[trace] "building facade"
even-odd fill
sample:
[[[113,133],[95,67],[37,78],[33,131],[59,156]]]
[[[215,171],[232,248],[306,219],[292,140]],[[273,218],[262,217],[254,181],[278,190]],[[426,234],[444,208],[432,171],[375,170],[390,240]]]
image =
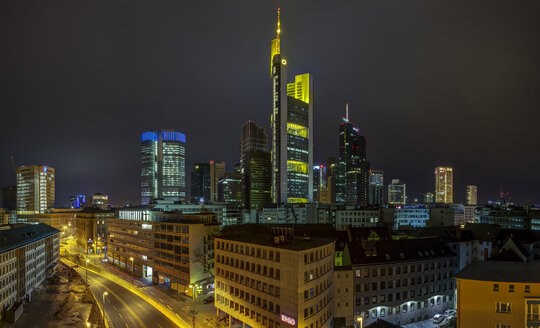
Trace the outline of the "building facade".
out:
[[[2,319],[6,309],[8,309],[17,301],[29,300],[32,292],[36,287],[44,281],[47,276],[51,275],[59,258],[59,237],[60,231],[45,224],[19,224],[4,226],[0,229],[0,319]]]
[[[477,205],[477,186],[473,185],[469,185],[467,186],[466,195],[466,204],[469,205]]]
[[[449,308],[453,308],[454,286],[452,279],[455,256],[450,249],[437,239],[405,239],[403,240],[385,240],[371,241],[365,240],[349,243],[345,252],[347,258],[345,262],[351,266],[354,274],[354,311],[355,319],[360,315],[363,319],[363,324],[366,325],[381,319],[400,325],[412,323],[432,318],[435,314],[440,313]]]
[[[172,129],[163,129],[158,131],[146,131],[141,134],[141,204],[146,205],[152,203],[157,199],[165,199],[184,202],[186,195],[186,179],[185,158],[186,136],[183,134]]]
[[[208,163],[195,163],[194,168],[191,174],[191,203],[194,204],[205,203],[209,203],[211,199],[211,187],[210,164]]]
[[[244,325],[255,328],[280,327],[329,327],[332,321],[334,313],[333,306],[334,302],[333,285],[334,241],[330,239],[296,237],[292,228],[280,227],[262,228],[252,225],[238,227],[215,238],[216,299],[215,304],[219,316],[228,316],[231,326]]]
[[[406,190],[406,186],[403,182],[402,184],[399,179],[392,179],[392,183],[388,185],[388,205],[405,205],[407,201]]]
[[[55,196],[55,169],[51,167],[38,165],[20,166],[16,169],[17,188],[17,211],[20,213],[26,213],[30,214],[35,213],[43,213],[48,209],[54,208]]]
[[[210,197],[209,201],[212,203],[219,201],[219,181],[224,177],[226,166],[226,162],[216,162],[212,160],[209,161],[210,175]]]
[[[492,261],[482,261],[473,263],[457,274],[455,278],[457,283],[457,328],[495,327],[500,328],[523,327],[530,328],[539,326],[540,322],[540,265],[539,263]]]
[[[453,204],[453,168],[449,167],[437,167],[435,170],[435,191],[436,203]]]
[[[381,170],[375,170],[371,169],[369,177],[369,205],[382,206],[384,205],[384,172]]]
[[[266,205],[272,202],[271,192],[272,174],[271,158],[267,145],[267,136],[263,128],[258,126],[253,121],[248,121],[242,127],[242,135],[240,143],[240,160],[242,179],[242,192],[243,204],[246,208],[251,209]]]
[[[224,202],[231,205],[236,206],[242,206],[242,175],[239,173],[225,173],[223,177],[219,180],[218,185],[218,202]]]
[[[306,203],[312,201],[313,178],[312,174],[313,160],[313,77],[309,74],[296,75],[294,82],[287,84],[287,59],[281,54],[280,41],[280,14],[278,9],[277,37],[271,43],[271,75],[273,102],[271,119],[272,139],[271,159],[272,163],[272,202],[277,203]]]

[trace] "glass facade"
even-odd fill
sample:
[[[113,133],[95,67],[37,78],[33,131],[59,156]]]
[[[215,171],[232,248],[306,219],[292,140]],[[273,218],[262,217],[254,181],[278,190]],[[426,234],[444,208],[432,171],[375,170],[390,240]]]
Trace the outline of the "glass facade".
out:
[[[144,205],[152,204],[156,199],[163,199],[177,201],[185,201],[186,193],[185,155],[185,142],[186,138],[184,134],[171,130],[163,130],[159,131],[147,131],[141,134],[141,203]]]

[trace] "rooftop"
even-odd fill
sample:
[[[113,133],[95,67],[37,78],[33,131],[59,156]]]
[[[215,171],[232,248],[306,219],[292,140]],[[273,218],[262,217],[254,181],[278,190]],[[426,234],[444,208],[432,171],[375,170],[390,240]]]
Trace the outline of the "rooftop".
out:
[[[245,224],[236,226],[226,227],[217,238],[272,247],[297,251],[305,250],[326,245],[332,243],[335,239],[332,235],[333,229],[327,225],[267,225]],[[293,228],[292,237],[288,237],[285,242],[277,244],[274,241],[274,237],[271,231],[272,227],[287,228]]]
[[[0,227],[0,254],[20,247],[60,232],[60,231],[46,224],[41,223],[37,224],[27,224],[5,225]]]
[[[397,325],[381,319],[376,319],[378,320],[364,327],[369,328],[401,328],[401,326]]]
[[[530,283],[540,283],[540,263],[499,261],[479,261],[471,264],[455,275],[455,279],[501,282]]]

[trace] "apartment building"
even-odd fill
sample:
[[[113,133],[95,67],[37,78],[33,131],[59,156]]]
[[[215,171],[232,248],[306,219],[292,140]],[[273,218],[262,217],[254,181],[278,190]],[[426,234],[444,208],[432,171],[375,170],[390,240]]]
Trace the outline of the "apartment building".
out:
[[[540,263],[521,262],[489,261],[474,262],[455,276],[457,283],[457,328],[493,327],[500,328],[523,327],[540,327]]]
[[[232,327],[243,326],[256,328],[263,327],[304,327],[308,328],[329,327],[334,317],[333,277],[334,273],[334,242],[332,238],[313,237],[299,231],[295,232],[291,226],[272,227],[256,225],[242,225],[224,230],[220,236],[215,238],[215,246],[216,298],[215,305],[218,310],[218,316],[225,316],[229,318],[229,322]]]
[[[30,225],[22,224],[8,225],[0,227],[0,320],[4,314],[4,311],[10,308],[16,301],[20,301],[26,299],[30,299],[32,291],[51,273],[59,259],[59,237],[60,231],[45,224],[34,224]]]
[[[361,316],[365,325],[381,319],[400,325],[407,324],[427,319],[449,308],[453,308],[454,290],[454,284],[452,279],[455,259],[455,255],[441,240],[433,239],[373,240],[363,239],[359,241],[348,242],[344,253],[347,258],[344,263],[351,266],[354,274],[354,310],[355,320]]]

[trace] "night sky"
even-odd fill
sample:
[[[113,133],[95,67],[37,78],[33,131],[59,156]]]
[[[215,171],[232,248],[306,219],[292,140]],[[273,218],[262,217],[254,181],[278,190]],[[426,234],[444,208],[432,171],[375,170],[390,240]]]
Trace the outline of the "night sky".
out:
[[[315,143],[315,163],[338,153],[338,126],[348,101],[351,119],[368,139],[368,157],[372,167],[385,170],[385,184],[398,177],[406,183],[409,201],[434,188],[434,168],[439,165],[454,166],[455,201],[464,201],[466,184],[478,185],[479,201],[495,200],[501,185],[514,201],[540,203],[540,89],[540,1],[331,1],[81,1],[29,1],[7,0],[0,2],[0,186],[16,183],[9,157],[13,155],[17,164],[44,164],[56,168],[56,206],[66,206],[70,194],[102,192],[108,194],[113,205],[139,202],[139,168],[140,133],[146,129],[175,128],[187,135],[187,176],[194,161],[225,160],[229,172],[239,156],[240,125],[250,119],[269,130],[271,107],[270,42],[275,36],[276,7],[282,7],[282,52],[288,59],[288,77],[307,72],[314,74]]]

